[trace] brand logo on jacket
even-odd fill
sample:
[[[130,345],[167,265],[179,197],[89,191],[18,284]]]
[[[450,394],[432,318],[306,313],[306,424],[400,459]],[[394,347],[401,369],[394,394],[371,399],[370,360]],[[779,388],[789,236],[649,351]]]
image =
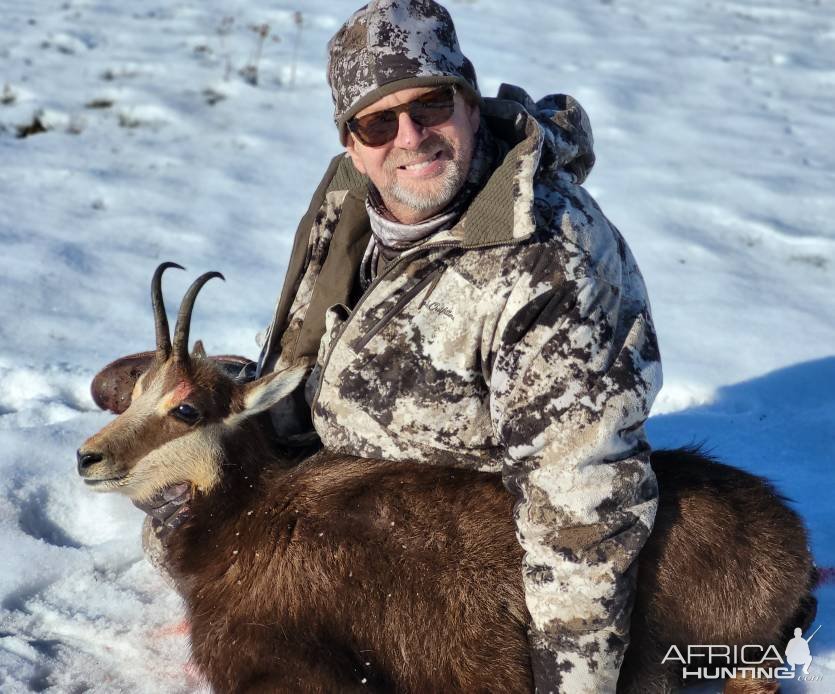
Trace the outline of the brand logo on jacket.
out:
[[[689,644],[684,651],[672,644],[662,660],[662,664],[680,662],[683,679],[721,679],[739,677],[767,679],[795,679],[808,682],[821,681],[822,676],[809,673],[812,658],[808,644],[820,628],[819,625],[808,639],[804,639],[800,628],[794,629],[794,637],[788,642],[784,655],[773,645],[767,647],[757,644],[737,645]]]
[[[454,320],[454,315],[449,307],[440,303],[441,302],[433,301],[425,305],[429,310],[436,313],[440,315],[444,315],[451,320]]]

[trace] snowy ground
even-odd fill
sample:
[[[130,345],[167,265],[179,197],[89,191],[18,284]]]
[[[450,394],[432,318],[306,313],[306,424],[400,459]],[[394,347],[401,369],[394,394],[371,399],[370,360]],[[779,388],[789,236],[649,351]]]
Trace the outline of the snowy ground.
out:
[[[154,330],[147,298],[150,275],[160,260],[178,260],[191,271],[165,276],[170,297],[180,297],[189,278],[206,269],[222,270],[228,282],[210,283],[200,297],[192,332],[214,352],[257,353],[252,337],[269,320],[298,218],[336,145],[324,75],[324,44],[356,3],[310,0],[297,4],[207,0],[121,3],[116,0],[0,0],[0,529],[0,687],[1,691],[190,692],[199,686],[186,670],[187,640],[176,628],[182,613],[178,600],[142,561],[138,535],[142,515],[124,499],[90,494],[75,475],[74,450],[110,417],[95,410],[87,391],[91,375],[114,356],[151,347]],[[648,426],[656,447],[704,440],[725,461],[769,476],[790,497],[809,525],[819,565],[835,566],[832,453],[835,423],[835,8],[824,0],[763,0],[758,2],[615,0],[596,2],[449,0],[463,47],[477,67],[484,94],[493,94],[502,80],[524,86],[535,98],[556,90],[575,95],[588,110],[595,130],[598,164],[587,186],[630,243],[650,286],[667,381]],[[835,586],[820,588],[819,631],[811,645],[818,684],[786,686],[787,691],[835,692]],[[18,130],[37,123],[48,131],[19,139]],[[257,67],[257,86],[246,82],[246,66]],[[258,57],[258,25],[270,25]]]

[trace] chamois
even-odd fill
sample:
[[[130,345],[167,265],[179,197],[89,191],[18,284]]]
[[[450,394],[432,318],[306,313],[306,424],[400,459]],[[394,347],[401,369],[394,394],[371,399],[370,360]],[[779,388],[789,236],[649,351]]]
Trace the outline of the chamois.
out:
[[[446,466],[364,459],[313,448],[292,452],[273,438],[267,409],[298,387],[308,371],[300,365],[245,384],[234,380],[200,350],[188,353],[189,324],[197,292],[215,273],[205,273],[192,284],[181,303],[172,347],[161,291],[162,263],[154,274],[151,293],[156,327],[155,359],[136,381],[129,407],[78,449],[78,472],[93,490],[119,492],[141,502],[173,484],[191,483],[190,518],[166,540],[166,563],[187,606],[193,662],[217,692],[483,691],[526,692],[532,689],[522,571],[523,552],[515,535],[512,498],[497,475]],[[684,652],[688,644],[754,644],[783,648],[795,627],[807,628],[815,614],[814,570],[802,521],[765,480],[709,459],[694,449],[653,452],[651,461],[660,485],[660,505],[653,531],[639,558],[637,593],[631,624],[631,637],[618,684],[619,692],[667,692],[681,683],[681,663],[661,663],[672,644]],[[763,680],[728,679],[725,692],[773,692],[777,685]]]

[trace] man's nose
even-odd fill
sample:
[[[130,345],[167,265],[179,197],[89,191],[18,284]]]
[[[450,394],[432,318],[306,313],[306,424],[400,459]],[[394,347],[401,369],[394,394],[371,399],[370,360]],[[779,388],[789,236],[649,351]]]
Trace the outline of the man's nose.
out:
[[[399,148],[408,150],[417,149],[428,135],[427,129],[415,123],[410,117],[408,112],[404,111],[398,115],[398,132],[393,144]]]

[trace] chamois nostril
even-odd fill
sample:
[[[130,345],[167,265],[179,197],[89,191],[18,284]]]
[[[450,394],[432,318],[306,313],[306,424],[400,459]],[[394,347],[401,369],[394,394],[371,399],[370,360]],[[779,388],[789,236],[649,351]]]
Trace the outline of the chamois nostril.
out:
[[[80,449],[77,451],[78,471],[80,473],[94,464],[101,461],[103,458],[102,454],[95,452],[85,452]]]

